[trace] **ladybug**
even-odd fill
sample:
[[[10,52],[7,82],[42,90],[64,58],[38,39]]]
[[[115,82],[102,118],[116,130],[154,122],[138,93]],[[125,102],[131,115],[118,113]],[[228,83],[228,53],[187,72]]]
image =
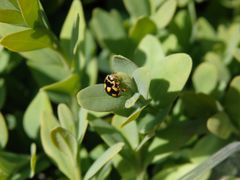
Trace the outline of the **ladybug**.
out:
[[[113,97],[119,97],[120,95],[121,90],[120,85],[120,81],[116,75],[114,74],[110,74],[112,75],[107,75],[104,81],[104,86],[105,92],[109,95]]]

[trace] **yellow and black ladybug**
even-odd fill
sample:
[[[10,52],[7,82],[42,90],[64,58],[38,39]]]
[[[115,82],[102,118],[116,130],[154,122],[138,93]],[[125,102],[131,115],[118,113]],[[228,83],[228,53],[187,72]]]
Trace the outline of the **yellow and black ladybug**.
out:
[[[120,95],[121,90],[120,85],[120,81],[116,75],[114,74],[109,74],[111,75],[107,75],[104,81],[104,88],[107,94],[113,97],[119,97]]]

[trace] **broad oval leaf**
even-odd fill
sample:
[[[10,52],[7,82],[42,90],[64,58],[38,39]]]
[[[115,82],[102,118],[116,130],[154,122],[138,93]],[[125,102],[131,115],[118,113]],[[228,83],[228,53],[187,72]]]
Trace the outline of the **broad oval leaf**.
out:
[[[209,118],[207,122],[207,127],[209,131],[218,137],[222,138],[223,139],[228,139],[231,134],[235,130],[233,125],[232,125],[231,121],[228,116],[225,112],[219,112]]]
[[[218,73],[216,68],[213,64],[207,63],[201,63],[196,69],[193,75],[192,81],[193,79],[193,84],[197,92],[201,92],[204,93],[209,94],[216,88],[218,81]]]
[[[131,77],[132,77],[133,72],[138,68],[136,64],[130,60],[120,55],[114,55],[112,58],[111,63],[111,67],[113,72],[123,72],[127,74]]]
[[[156,68],[156,66],[159,66],[159,62],[165,57],[165,55],[163,51],[163,48],[158,38],[152,35],[146,35],[140,42],[135,52],[134,57],[134,61],[137,65],[141,66],[145,66],[150,69],[149,70],[150,72],[153,67]]]
[[[124,145],[124,143],[117,143],[112,146],[101,155],[92,165],[89,169],[84,177],[84,180],[87,180],[92,178],[98,171],[116,155],[121,151]]]
[[[184,86],[190,74],[192,66],[192,62],[191,57],[186,54],[182,53],[178,53],[176,54],[170,55],[166,57],[160,61],[158,66],[154,66],[151,71],[152,75],[152,79],[150,83],[150,94],[153,100],[161,107],[165,107],[170,105],[182,89]]]
[[[154,21],[159,29],[161,29],[167,26],[170,22],[173,17],[174,14],[177,6],[177,1],[175,0],[166,0],[159,8],[156,13],[152,16],[153,21]]]
[[[145,35],[150,34],[156,33],[157,29],[157,28],[155,24],[149,17],[140,17],[136,22],[131,28],[129,31],[129,35],[132,40],[137,44],[141,41],[141,39],[145,37]]]
[[[105,92],[103,84],[96,84],[98,85],[93,85],[81,90],[77,95],[77,99],[80,106],[88,110],[96,111],[101,112],[106,112],[113,111],[119,109],[123,109],[125,104],[125,101],[129,98],[125,96],[116,97],[112,97],[110,96]]]
[[[0,40],[0,44],[4,46],[6,48],[12,51],[21,52],[25,51],[29,51],[42,48],[49,47],[53,47],[53,42],[49,32],[47,30],[43,29],[39,29],[33,30],[34,29],[30,29],[26,30],[18,32],[5,36]]]
[[[139,93],[146,99],[148,99],[149,92],[149,88],[151,79],[151,75],[148,69],[144,67],[140,68],[138,68],[138,69],[134,71],[133,75],[132,75],[136,83],[138,90]]]
[[[150,4],[148,0],[123,0],[125,6],[129,13],[132,17],[137,17],[147,15],[151,14],[150,13]]]

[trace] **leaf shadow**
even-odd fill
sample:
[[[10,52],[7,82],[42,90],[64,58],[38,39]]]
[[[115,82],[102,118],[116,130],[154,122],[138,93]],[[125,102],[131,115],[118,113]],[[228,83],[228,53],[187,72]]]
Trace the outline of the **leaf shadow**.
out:
[[[164,107],[168,107],[175,99],[179,93],[179,91],[172,91],[172,93],[169,89],[170,85],[168,81],[164,79],[152,79],[150,83],[150,90],[149,90],[152,100],[153,98],[154,103],[156,106],[161,108]]]

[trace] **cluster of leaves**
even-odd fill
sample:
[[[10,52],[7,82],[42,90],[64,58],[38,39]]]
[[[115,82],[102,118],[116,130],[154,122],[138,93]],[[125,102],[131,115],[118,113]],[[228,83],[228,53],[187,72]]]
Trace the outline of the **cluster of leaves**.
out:
[[[240,149],[239,142],[230,143],[239,139],[240,119],[240,0],[214,0],[209,2],[200,0],[122,0],[120,4],[122,9],[106,0],[106,6],[113,6],[111,11],[95,8],[89,21],[85,20],[83,7],[97,2],[85,0],[83,6],[80,0],[73,0],[63,24],[59,38],[52,30],[40,0],[0,0],[0,106],[1,110],[0,119],[0,179],[23,179],[42,176],[57,178],[66,177],[70,179],[105,179],[109,177],[128,179],[193,179],[199,176],[203,179],[218,178],[224,175],[231,177],[238,175],[239,171],[236,166],[229,166],[234,170],[218,174],[216,168],[211,172],[214,167]],[[128,90],[119,97],[111,97],[104,90],[102,74],[117,74]],[[50,2],[46,2],[52,11],[60,8],[64,1],[55,1],[58,3],[53,7]],[[97,79],[102,79],[97,85]]]

